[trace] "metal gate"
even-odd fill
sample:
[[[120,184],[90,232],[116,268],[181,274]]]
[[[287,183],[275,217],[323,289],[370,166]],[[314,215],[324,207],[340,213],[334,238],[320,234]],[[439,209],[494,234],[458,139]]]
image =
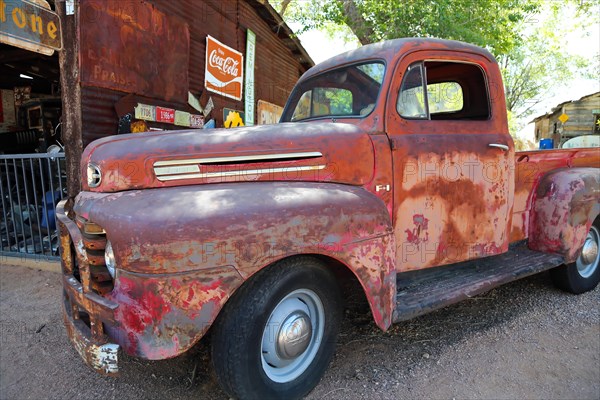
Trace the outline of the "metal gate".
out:
[[[1,242],[0,254],[10,256],[40,257],[53,259],[58,258],[58,236],[55,221],[55,211],[57,203],[66,195],[66,184],[65,157],[64,153],[44,154],[33,154],[0,155],[0,238]]]

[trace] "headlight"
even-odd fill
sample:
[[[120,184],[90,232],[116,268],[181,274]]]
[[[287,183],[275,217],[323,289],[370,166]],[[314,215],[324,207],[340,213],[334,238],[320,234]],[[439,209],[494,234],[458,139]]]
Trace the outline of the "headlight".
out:
[[[87,168],[87,181],[88,185],[90,188],[94,188],[99,186],[101,182],[101,172],[100,168],[96,165],[92,163],[88,163]]]
[[[105,256],[105,263],[108,270],[110,274],[113,278],[113,280],[115,276],[115,272],[116,264],[113,249],[111,243],[107,239],[104,258]]]

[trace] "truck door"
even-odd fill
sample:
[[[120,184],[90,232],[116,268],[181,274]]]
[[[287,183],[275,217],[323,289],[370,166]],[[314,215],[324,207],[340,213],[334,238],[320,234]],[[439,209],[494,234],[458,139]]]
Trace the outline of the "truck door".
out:
[[[399,63],[390,89],[386,114],[386,124],[392,148],[394,172],[394,194],[393,219],[397,246],[396,266],[401,271],[431,267],[507,252],[514,191],[514,145],[507,129],[506,112],[500,75],[496,64],[482,57],[469,54],[457,57],[456,52],[420,52],[406,55]]]

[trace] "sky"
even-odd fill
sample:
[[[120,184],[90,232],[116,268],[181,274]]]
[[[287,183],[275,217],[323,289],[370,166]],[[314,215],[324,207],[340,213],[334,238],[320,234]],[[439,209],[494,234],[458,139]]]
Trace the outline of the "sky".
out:
[[[311,30],[298,36],[302,44],[316,64],[343,52],[354,49],[360,44],[357,43],[346,43],[342,37],[331,38],[325,31]],[[549,94],[546,99],[537,105],[534,112],[528,121],[551,110],[551,108],[565,101],[576,100],[586,95],[600,91],[600,70],[598,79],[584,79],[578,76],[569,82],[565,82],[556,93]],[[594,24],[581,31],[574,32],[564,39],[565,51],[571,54],[576,54],[592,59],[596,58],[594,65],[599,65],[600,47],[600,24]],[[533,124],[528,124],[516,135],[533,141],[534,135],[534,129]],[[563,17],[564,22],[569,21],[572,10],[566,11]],[[294,31],[298,31],[300,26],[291,22],[290,26]]]

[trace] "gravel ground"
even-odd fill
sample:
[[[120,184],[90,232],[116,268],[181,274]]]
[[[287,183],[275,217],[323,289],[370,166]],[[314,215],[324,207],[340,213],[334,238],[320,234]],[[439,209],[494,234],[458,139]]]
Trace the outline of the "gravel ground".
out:
[[[600,399],[600,289],[578,296],[563,293],[553,288],[546,273],[502,287],[462,303],[396,326],[386,333],[379,331],[371,321],[364,304],[354,302],[346,313],[335,357],[326,375],[309,397],[315,399]],[[121,376],[116,379],[99,376],[85,366],[68,342],[60,315],[60,278],[58,274],[19,267],[1,266],[0,274],[0,399],[61,399],[84,398],[121,399],[226,399],[209,367],[208,349],[205,342],[189,353],[172,360],[152,362],[121,356]]]

